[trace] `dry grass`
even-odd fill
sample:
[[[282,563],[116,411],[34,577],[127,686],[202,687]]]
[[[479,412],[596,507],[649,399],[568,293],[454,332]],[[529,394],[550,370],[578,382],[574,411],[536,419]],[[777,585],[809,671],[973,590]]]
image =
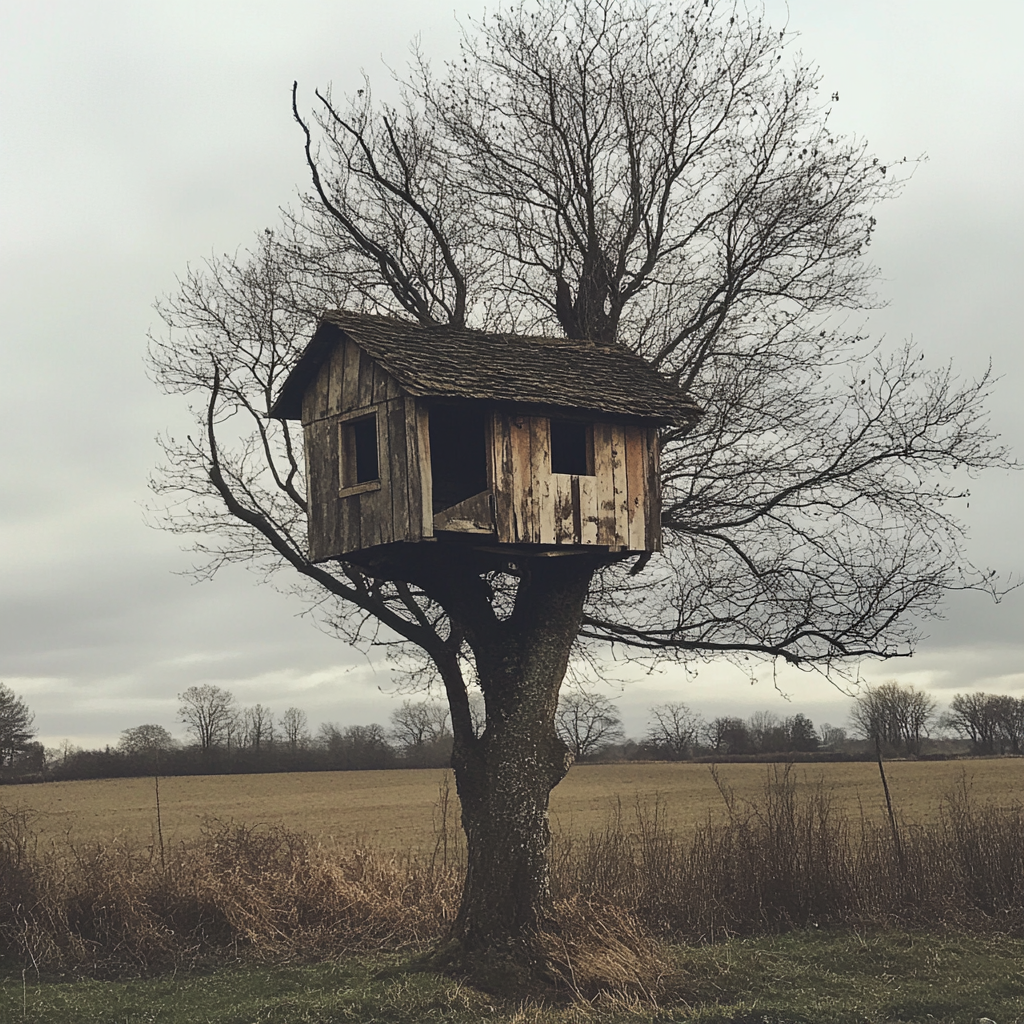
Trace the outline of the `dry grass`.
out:
[[[197,839],[206,820],[256,822],[314,835],[320,843],[343,850],[364,845],[393,850],[431,850],[434,832],[433,811],[439,781],[450,774],[435,770],[410,770],[164,778],[160,784],[163,830],[168,843]],[[551,812],[555,832],[579,838],[603,827],[620,796],[628,802],[658,800],[665,827],[689,831],[709,818],[724,822],[728,811],[705,764],[577,765],[552,794]],[[0,788],[0,803],[10,810],[24,809],[32,816],[38,835],[59,840],[71,835],[78,842],[150,843],[155,829],[153,781],[149,778],[54,783]],[[853,818],[883,823],[885,814],[876,766],[870,763],[795,765],[792,776],[800,792],[822,785],[829,789],[834,809]],[[958,762],[891,762],[887,767],[894,802],[909,819],[923,823],[937,820],[942,795],[952,787],[963,769]],[[1024,758],[971,761],[967,767],[977,799],[997,801],[1024,790]],[[741,799],[759,800],[765,769],[763,765],[731,764],[719,766],[720,779]]]
[[[731,789],[724,771],[716,779],[725,820],[712,817],[694,829],[674,830],[659,797],[617,810],[598,832],[557,836],[553,852],[554,917],[543,942],[567,986],[586,996],[604,988],[644,998],[657,990],[666,971],[660,941],[768,934],[798,927],[952,927],[1024,935],[1024,808],[981,800],[965,774],[949,788],[933,821],[901,824],[897,843],[885,823],[845,812],[828,786],[800,784],[796,770],[760,767],[760,794],[748,798]],[[451,806],[443,789],[431,850],[402,855],[377,847],[340,853],[337,847],[279,825],[208,824],[199,836],[166,847],[129,841],[79,843],[40,838],[24,812],[0,811],[0,954],[39,967],[85,969],[93,973],[137,972],[229,954],[269,958],[422,945],[441,937],[457,906],[462,857]]]

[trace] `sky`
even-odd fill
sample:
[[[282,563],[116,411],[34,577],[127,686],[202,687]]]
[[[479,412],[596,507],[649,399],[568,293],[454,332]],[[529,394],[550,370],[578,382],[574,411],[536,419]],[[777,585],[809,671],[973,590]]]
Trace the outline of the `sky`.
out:
[[[146,332],[160,328],[153,306],[191,262],[246,246],[306,184],[300,133],[290,116],[289,93],[294,79],[304,94],[332,82],[337,93],[361,87],[363,71],[381,88],[406,60],[413,36],[437,63],[455,54],[460,23],[484,10],[482,3],[385,0],[370,5],[344,0],[173,0],[0,0],[0,399],[5,409],[0,438],[0,679],[27,701],[44,744],[104,745],[138,723],[160,723],[178,735],[177,694],[192,684],[212,683],[230,689],[242,704],[303,708],[312,722],[382,723],[403,698],[389,664],[322,634],[293,601],[238,567],[200,585],[183,574],[191,562],[179,539],[146,524],[147,479],[158,459],[155,435],[187,423],[181,401],[162,395],[145,375]],[[1019,315],[1020,282],[1024,277],[1024,77],[1018,60],[1024,13],[1020,0],[978,0],[969,7],[949,0],[768,0],[767,16],[799,34],[797,47],[822,68],[822,95],[840,94],[833,118],[838,130],[865,136],[882,161],[926,155],[901,198],[881,209],[873,252],[886,305],[871,316],[870,330],[895,342],[912,335],[934,365],[950,360],[967,377],[992,365],[1001,378],[991,405],[992,424],[1019,456],[1024,452],[1024,362]],[[927,688],[942,705],[955,693],[975,689],[1024,695],[1024,593],[1017,590],[997,605],[976,594],[958,595],[910,659],[858,667],[866,683],[893,679]],[[851,697],[816,676],[765,669],[753,681],[726,665],[648,673],[632,665],[610,665],[602,691],[617,702],[630,735],[641,736],[650,704],[682,699],[706,715],[804,712],[816,722],[844,723]],[[970,558],[1007,576],[1024,576],[1024,474],[1005,471],[977,482],[965,515],[971,526]]]

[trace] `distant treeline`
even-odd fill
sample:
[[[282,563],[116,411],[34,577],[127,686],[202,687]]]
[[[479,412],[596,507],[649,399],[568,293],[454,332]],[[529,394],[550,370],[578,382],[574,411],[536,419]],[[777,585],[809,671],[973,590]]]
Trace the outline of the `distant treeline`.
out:
[[[0,683],[0,781],[62,780],[135,776],[355,770],[444,767],[449,764],[453,740],[446,706],[436,701],[406,701],[391,714],[388,726],[323,724],[312,734],[304,712],[292,706],[277,718],[266,706],[240,707],[231,692],[212,685],[191,687],[179,696],[179,721],[186,727],[190,742],[180,743],[162,725],[146,724],[124,730],[118,745],[87,751],[67,743],[47,750],[33,740],[31,715],[24,703]],[[925,692],[893,682],[867,688],[853,702],[848,727],[815,724],[800,712],[784,719],[766,710],[744,719],[725,716],[708,719],[679,701],[650,707],[647,734],[640,740],[626,738],[616,706],[608,697],[578,688],[564,693],[555,719],[559,732],[578,762],[667,760],[798,761],[861,760],[878,756],[931,758],[1024,753],[1024,699],[1005,695],[957,694],[943,715]],[[483,730],[483,707],[472,706],[478,732]],[[4,735],[4,721],[14,723]]]

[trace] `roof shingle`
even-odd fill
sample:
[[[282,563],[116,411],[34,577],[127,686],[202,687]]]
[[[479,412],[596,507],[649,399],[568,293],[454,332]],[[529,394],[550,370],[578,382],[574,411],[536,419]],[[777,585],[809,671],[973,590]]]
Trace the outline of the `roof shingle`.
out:
[[[325,312],[317,331],[288,377],[270,413],[280,419],[300,418],[303,393],[343,332],[394,377],[407,392],[415,396],[483,399],[608,413],[683,425],[698,418],[700,409],[642,359],[622,346],[444,328],[428,328],[393,318],[340,311]]]

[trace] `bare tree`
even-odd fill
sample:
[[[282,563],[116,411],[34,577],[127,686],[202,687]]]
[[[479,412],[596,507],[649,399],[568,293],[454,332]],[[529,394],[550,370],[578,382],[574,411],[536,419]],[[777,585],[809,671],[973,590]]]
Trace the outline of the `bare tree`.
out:
[[[788,749],[788,736],[781,719],[771,711],[762,711],[753,713],[746,724],[751,746],[754,751],[760,753],[782,751]]]
[[[851,715],[851,722],[859,732],[880,750],[911,755],[919,753],[922,739],[927,735],[928,727],[935,717],[936,703],[928,694],[911,686],[902,686],[893,680],[875,687],[869,687],[855,700]]]
[[[32,728],[34,717],[23,700],[4,684],[0,681],[0,768],[13,764],[18,755],[27,749],[34,734]]]
[[[820,728],[820,745],[824,748],[830,750],[838,750],[847,738],[846,732],[845,728],[833,726],[827,723],[823,723]]]
[[[394,752],[388,741],[384,728],[378,724],[348,726],[343,728],[334,723],[322,723],[317,740],[326,753],[331,766],[341,770],[379,769],[390,767],[394,760]]]
[[[435,701],[422,701],[414,702],[408,700],[390,714],[391,729],[390,736],[395,745],[410,754],[437,743],[450,741],[452,736],[449,724],[449,712],[446,705]]]
[[[210,684],[191,686],[179,695],[179,719],[193,735],[201,749],[206,752],[227,739],[229,729],[235,726],[235,697],[229,692]]]
[[[749,754],[754,750],[747,724],[741,718],[730,716],[720,716],[705,724],[703,734],[704,743],[713,753],[726,755]]]
[[[309,740],[308,726],[308,720],[304,711],[294,707],[288,707],[281,717],[280,724],[287,744],[290,751],[295,752]]]
[[[558,735],[566,745],[575,759],[581,760],[593,755],[603,747],[622,740],[624,735],[621,719],[613,702],[603,695],[579,689],[563,693],[559,700],[555,718],[555,725]]]
[[[704,728],[704,723],[700,715],[690,709],[686,704],[679,702],[668,702],[651,707],[646,742],[664,754],[669,760],[681,760],[690,756],[696,743]]]
[[[819,101],[817,71],[787,50],[788,35],[715,0],[683,9],[633,0],[542,0],[499,12],[465,33],[462,58],[436,78],[423,60],[414,63],[396,107],[377,106],[368,87],[346,102],[318,92],[312,116],[293,98],[313,185],[300,210],[246,254],[190,270],[162,309],[169,333],[152,343],[152,368],[162,387],[191,400],[198,420],[187,439],[165,438],[165,464],[154,479],[168,528],[196,536],[199,574],[242,561],[264,576],[286,569],[329,626],[351,642],[401,641],[420,652],[446,689],[454,735],[453,764],[469,841],[469,871],[452,939],[465,952],[519,949],[530,965],[544,961],[533,942],[549,906],[547,799],[571,761],[554,725],[558,694],[573,648],[583,654],[611,641],[620,651],[661,658],[775,658],[833,675],[851,658],[904,656],[913,650],[919,622],[952,590],[971,587],[998,593],[993,577],[966,564],[955,506],[965,475],[1010,462],[985,422],[990,377],[960,382],[950,367],[929,369],[910,346],[890,351],[859,335],[857,312],[871,306],[873,271],[865,260],[877,203],[899,192],[900,176],[858,141],[835,134]],[[290,425],[266,418],[273,400],[324,306],[395,314],[422,325],[544,332],[624,345],[645,357],[705,409],[696,430],[665,430],[662,441],[664,556],[628,566],[607,551],[577,558],[526,560],[516,573],[476,571],[470,561],[423,549],[402,574],[308,561],[301,442]],[[478,684],[487,710],[483,734],[474,729],[467,687]]]
[[[940,717],[940,725],[951,729],[961,736],[971,741],[972,752],[979,754],[1005,753],[1020,754],[1024,749],[1024,698],[1017,698],[1007,695],[996,695],[980,693],[956,694],[951,702],[949,710]]]
[[[240,717],[243,743],[257,751],[273,743],[274,733],[274,726],[273,715],[269,709],[258,703],[254,706],[244,709]]]

